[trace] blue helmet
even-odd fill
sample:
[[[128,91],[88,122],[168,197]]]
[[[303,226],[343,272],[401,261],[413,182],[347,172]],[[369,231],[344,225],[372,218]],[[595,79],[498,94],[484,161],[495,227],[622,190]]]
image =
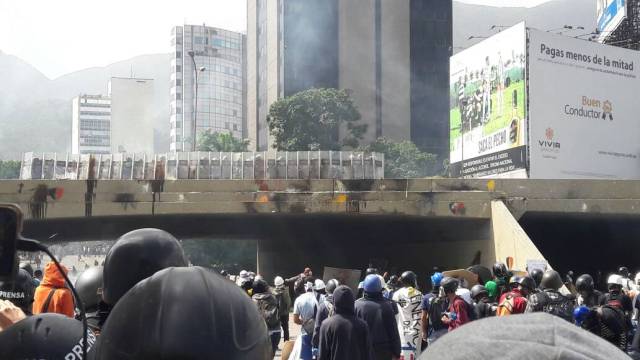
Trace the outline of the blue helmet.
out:
[[[364,291],[368,293],[378,293],[382,291],[382,282],[379,276],[375,274],[369,274],[371,275],[367,275],[364,281],[363,288],[364,286]]]
[[[443,276],[441,272],[435,272],[431,277],[431,282],[434,287],[439,286],[443,278]]]
[[[573,314],[573,315],[576,325],[581,326],[582,324],[586,319],[590,311],[588,307],[583,305],[574,309]]]

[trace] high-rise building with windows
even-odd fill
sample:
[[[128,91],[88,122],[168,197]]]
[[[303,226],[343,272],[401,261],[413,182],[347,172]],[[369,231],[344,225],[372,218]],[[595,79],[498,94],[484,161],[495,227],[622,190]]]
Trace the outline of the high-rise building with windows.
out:
[[[73,98],[72,103],[72,152],[75,154],[106,154],[111,153],[111,98],[101,95],[88,95],[84,94]]]
[[[411,140],[424,150],[438,154],[445,160],[449,153],[448,126],[449,57],[452,47],[452,0],[247,0],[247,137],[258,150],[264,150],[271,146],[266,119],[270,105],[278,99],[309,88],[331,87],[349,90],[368,128],[363,142],[367,143],[381,136],[396,140]]]
[[[202,25],[186,25],[174,27],[171,34],[171,43],[173,51],[173,57],[171,61],[170,151],[192,151],[194,135],[207,130],[230,133],[237,138],[244,138],[243,126],[245,117],[244,101],[245,83],[245,67],[244,63],[245,35],[240,33]]]

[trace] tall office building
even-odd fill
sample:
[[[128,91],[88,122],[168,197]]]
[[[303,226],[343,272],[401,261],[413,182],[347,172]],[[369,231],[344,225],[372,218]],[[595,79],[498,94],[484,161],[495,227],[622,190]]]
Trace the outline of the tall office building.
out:
[[[215,132],[227,132],[238,138],[243,138],[243,126],[245,114],[244,104],[245,78],[244,58],[245,38],[243,34],[212,27],[193,25],[186,25],[173,27],[171,42],[174,56],[171,62],[170,151],[191,151],[193,145],[194,129],[193,120],[195,116],[198,134],[209,129]],[[195,107],[196,101],[195,93],[197,93],[197,108]]]
[[[80,95],[72,99],[72,153],[77,154],[107,154],[111,152],[111,98],[101,95]]]
[[[381,136],[397,140],[412,140],[423,149],[441,155],[444,159],[448,154],[448,78],[452,39],[452,15],[451,0],[328,0],[318,1],[296,0],[247,0],[247,136],[258,150],[265,150],[271,145],[266,120],[269,107],[276,100],[313,87],[333,87],[350,90],[364,122],[369,126],[363,142],[370,142]]]
[[[133,153],[145,153],[150,154],[154,153],[154,128],[152,103],[153,105],[153,79],[112,77],[108,84],[108,93],[111,100],[111,153],[118,153],[124,152]]]

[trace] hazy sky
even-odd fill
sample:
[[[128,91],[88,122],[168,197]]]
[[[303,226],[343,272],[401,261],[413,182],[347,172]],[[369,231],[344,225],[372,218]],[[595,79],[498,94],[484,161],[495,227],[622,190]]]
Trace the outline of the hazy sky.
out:
[[[205,24],[243,32],[246,26],[246,0],[191,0],[169,1],[146,0],[0,0],[0,51],[21,57],[49,77],[53,78],[88,67],[101,66],[143,54],[169,52],[170,31],[173,26],[185,23]],[[460,0],[466,2],[502,6],[533,6],[550,0]]]

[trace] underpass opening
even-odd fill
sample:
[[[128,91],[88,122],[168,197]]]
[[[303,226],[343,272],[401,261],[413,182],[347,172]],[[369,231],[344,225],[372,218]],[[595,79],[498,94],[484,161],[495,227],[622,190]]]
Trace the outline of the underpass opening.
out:
[[[532,212],[524,215],[518,222],[552,266],[562,274],[566,274],[569,270],[573,271],[576,277],[584,273],[589,273],[594,277],[600,288],[604,288],[607,276],[621,265],[627,266],[633,274],[640,269],[640,216],[629,216],[597,214],[538,213]]]
[[[114,240],[126,232],[143,227],[154,227],[168,231],[180,239],[207,239],[216,238],[246,240],[257,240],[257,249],[259,270],[270,282],[275,275],[292,276],[299,273],[307,266],[312,266],[316,276],[321,276],[325,266],[363,270],[373,263],[380,270],[398,274],[405,270],[412,270],[418,274],[422,287],[435,266],[444,269],[464,268],[477,263],[488,265],[493,262],[494,253],[489,220],[460,217],[428,217],[394,214],[376,215],[354,214],[210,214],[100,217],[68,219],[55,219],[27,221],[24,228],[25,235],[39,239],[46,239],[53,233],[59,234],[55,237],[64,241],[78,240]]]

